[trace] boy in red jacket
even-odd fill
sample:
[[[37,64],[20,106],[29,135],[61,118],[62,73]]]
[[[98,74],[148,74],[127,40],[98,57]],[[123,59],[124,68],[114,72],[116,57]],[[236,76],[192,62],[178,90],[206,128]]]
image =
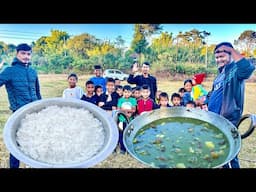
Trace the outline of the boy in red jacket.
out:
[[[139,116],[142,112],[149,111],[153,110],[155,108],[155,104],[153,100],[149,97],[150,95],[150,89],[148,85],[143,85],[141,88],[141,94],[142,98],[137,101],[137,112]]]

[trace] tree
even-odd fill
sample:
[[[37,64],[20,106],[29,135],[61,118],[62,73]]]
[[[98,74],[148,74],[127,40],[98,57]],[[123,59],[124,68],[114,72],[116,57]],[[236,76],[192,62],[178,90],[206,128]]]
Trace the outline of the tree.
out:
[[[183,37],[186,43],[190,49],[189,56],[189,62],[194,63],[196,63],[200,61],[200,55],[201,49],[204,43],[204,37],[201,32],[196,29],[191,29],[193,30],[184,33],[182,37]]]
[[[166,50],[166,49],[171,47],[173,42],[173,40],[172,33],[164,32],[162,32],[158,38],[153,39],[151,46],[152,48],[158,52],[161,52],[162,50]]]
[[[256,32],[251,30],[244,30],[246,31],[242,32],[237,40],[235,40],[234,44],[240,47],[241,51],[243,51],[246,55],[248,57],[253,55],[253,51],[256,47]]]
[[[131,48],[134,52],[138,54],[139,56],[140,64],[141,62],[141,54],[145,53],[148,43],[147,42],[144,33],[143,35],[143,30],[141,30],[141,28],[140,24],[135,24],[134,29],[134,34],[133,39],[131,44]]]
[[[125,40],[123,39],[121,35],[119,35],[115,40],[114,44],[120,49],[122,49],[123,48],[125,44]]]
[[[1,41],[0,44],[0,55],[4,55],[6,51],[5,48],[6,48],[6,44],[5,43]]]
[[[87,33],[83,33],[83,34],[75,36],[67,41],[67,48],[71,53],[72,54],[77,57],[82,57],[80,58],[88,59],[89,57],[87,53],[88,50],[92,50],[97,44],[96,39],[95,37]]]
[[[207,68],[208,58],[208,51],[207,38],[210,34],[211,36],[211,33],[206,31],[202,31],[201,30],[200,35],[203,40],[203,42],[202,42],[205,46],[205,55],[204,53],[205,57],[205,64]]]
[[[141,33],[146,37],[150,37],[150,36],[159,32],[162,30],[162,26],[159,24],[139,24],[140,29],[139,27]]]
[[[51,30],[51,36],[47,37],[46,38],[45,40],[47,45],[48,51],[52,53],[64,53],[65,55],[65,49],[66,43],[70,36],[69,36],[67,32],[63,31],[55,30]]]
[[[40,37],[34,44],[33,49],[33,50],[35,53],[41,55],[39,56],[43,56],[47,51],[47,44],[46,39],[47,37],[45,36]]]

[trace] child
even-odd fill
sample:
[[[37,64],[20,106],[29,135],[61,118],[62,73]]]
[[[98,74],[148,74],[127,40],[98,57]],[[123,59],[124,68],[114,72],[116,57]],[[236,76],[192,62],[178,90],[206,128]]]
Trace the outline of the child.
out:
[[[101,85],[97,85],[96,84],[95,89],[94,91],[97,96],[101,96],[99,95],[103,94],[103,89]]]
[[[185,92],[186,92],[184,87],[181,87],[178,91],[179,94],[181,99],[180,105],[182,106],[186,106],[184,104],[183,97]]]
[[[141,88],[141,92],[142,98],[137,101],[137,112],[139,116],[142,112],[150,111],[154,109],[155,105],[154,100],[149,97],[150,95],[150,89],[148,85],[143,85]]]
[[[193,84],[191,79],[186,79],[184,82],[184,86],[185,92],[191,92],[192,90],[192,88]]]
[[[74,73],[72,73],[68,76],[68,80],[69,88],[65,89],[63,92],[62,97],[64,98],[68,98],[81,99],[81,97],[82,97],[84,93],[82,88],[78,86],[76,86],[76,84],[78,80],[78,78],[76,74]]]
[[[163,91],[159,90],[156,92],[156,104],[159,104],[160,97],[159,97],[162,92]]]
[[[82,100],[92,103],[96,105],[97,105],[98,101],[98,98],[95,93],[94,90],[95,89],[94,84],[93,82],[89,80],[90,81],[87,81],[85,85],[86,87],[86,93],[84,94],[83,95],[81,99]]]
[[[171,97],[171,101],[173,105],[173,107],[177,106],[181,106],[181,98],[180,94],[176,93],[173,93]]]
[[[127,112],[129,113],[130,111],[132,115],[134,113],[136,109],[137,103],[136,99],[131,96],[132,94],[132,89],[130,85],[125,85],[123,88],[123,97],[119,99],[118,98],[118,103],[117,108],[123,112],[125,113]],[[124,109],[126,105],[127,106],[127,105],[131,107],[126,107],[127,108],[132,108],[130,109]],[[130,118],[129,120],[131,120]]]
[[[106,93],[103,93],[100,97],[99,101],[98,106],[107,111],[108,113],[112,115],[112,110],[116,110],[117,106],[118,99],[119,95],[115,92],[115,84],[114,86],[115,80],[113,78],[109,78],[107,79],[106,88]]]
[[[205,100],[206,100],[206,97],[208,93],[203,87],[201,84],[206,76],[204,73],[198,73],[200,74],[195,74],[192,79],[193,87],[192,86],[191,96],[192,98],[198,106],[199,106],[203,105]]]
[[[100,97],[103,93],[103,89],[101,85],[96,85],[95,88],[94,93],[95,91],[95,96],[97,99],[97,104],[96,102],[97,106],[100,99]]]
[[[202,111],[203,110],[208,111],[208,107],[207,103],[203,103],[201,106]]]
[[[121,85],[121,80],[117,78],[115,78],[115,86],[117,86]]]
[[[102,67],[99,65],[95,65],[94,68],[94,72],[95,76],[90,78],[89,80],[90,80],[94,83],[95,87],[97,85],[101,85],[103,89],[103,92],[107,91],[106,90],[106,80],[103,76],[102,78]]]
[[[119,96],[120,99],[123,95],[123,86],[119,85],[115,85],[115,90],[116,92]]]
[[[132,92],[132,96],[137,100],[139,100],[141,97],[140,89],[142,89],[138,86],[137,86],[133,88]]]
[[[186,108],[196,108],[196,103],[193,101],[188,101],[186,104]]]
[[[166,108],[171,107],[169,104],[169,97],[167,93],[165,92],[161,92],[159,96],[159,104],[155,106],[157,107],[154,108]]]
[[[185,90],[184,86],[183,88],[182,86],[178,91],[179,94],[181,98],[183,97]]]
[[[186,79],[184,82],[184,87],[185,91],[183,95],[182,100],[181,102],[183,106],[186,106],[187,102],[192,101],[191,93],[193,84],[192,85],[192,80],[190,79]]]
[[[131,97],[132,93],[132,89],[130,85],[125,85],[123,88],[123,97],[119,99],[118,100],[117,109],[118,109],[125,114],[126,117],[126,118],[122,116],[120,115],[118,120],[119,120],[118,126],[119,130],[119,141],[121,153],[123,154],[127,151],[126,150],[123,143],[123,132],[128,123],[132,120],[135,112],[136,111],[137,101],[135,98]],[[127,118],[129,122],[126,121],[126,119]]]

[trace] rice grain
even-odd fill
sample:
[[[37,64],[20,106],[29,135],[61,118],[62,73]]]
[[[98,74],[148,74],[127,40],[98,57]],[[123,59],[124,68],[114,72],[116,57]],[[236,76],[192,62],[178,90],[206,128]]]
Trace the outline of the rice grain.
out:
[[[16,139],[21,150],[27,155],[36,160],[52,164],[78,163],[86,160],[97,154],[104,144],[104,139],[105,139],[103,126],[100,120],[94,117],[92,113],[85,109],[81,109],[70,107],[49,106],[39,112],[28,114],[22,119],[20,128],[17,130]]]

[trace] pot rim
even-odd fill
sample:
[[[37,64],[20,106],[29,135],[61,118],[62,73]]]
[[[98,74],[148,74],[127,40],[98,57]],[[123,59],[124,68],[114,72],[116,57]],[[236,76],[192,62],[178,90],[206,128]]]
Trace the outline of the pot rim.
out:
[[[155,168],[160,168],[149,163],[145,162],[139,158],[137,156],[130,148],[133,142],[128,142],[127,138],[131,136],[132,140],[138,131],[144,126],[156,120],[172,117],[187,118],[192,118],[203,121],[212,125],[218,128],[227,138],[229,142],[230,150],[225,161],[211,168],[217,168],[221,167],[231,161],[239,152],[241,148],[241,136],[239,133],[237,128],[228,120],[222,116],[212,112],[194,108],[193,109],[189,109],[185,107],[172,107],[165,109],[156,109],[138,116],[129,123],[124,131],[123,136],[123,142],[129,154],[142,163]],[[216,124],[229,127],[226,129],[225,127],[224,131],[214,124]],[[219,120],[212,123],[204,119],[215,119]],[[230,140],[230,137],[232,137],[233,141]],[[144,121],[148,123],[143,124]],[[185,116],[181,116],[182,113]],[[155,118],[158,116],[160,118]],[[138,124],[139,126],[135,126]],[[140,126],[142,124],[144,125]]]
[[[28,165],[32,167],[39,168],[87,168],[95,165],[100,162],[104,160],[112,153],[115,148],[117,144],[119,135],[117,126],[114,121],[108,113],[99,107],[95,105],[85,101],[72,99],[66,99],[57,97],[55,98],[49,98],[35,101],[24,106],[19,109],[12,114],[8,119],[4,127],[3,134],[3,140],[7,148],[11,154],[21,161]],[[17,129],[17,125],[22,118],[24,118],[25,114],[34,112],[39,111],[46,107],[51,105],[64,106],[68,106],[78,108],[83,108],[88,110],[93,113],[95,117],[99,119],[103,123],[104,129],[108,129],[108,135],[104,138],[109,140],[106,140],[100,152],[88,159],[81,162],[70,163],[60,164],[54,164],[38,161],[30,157],[22,152],[19,148],[15,139],[14,134],[18,128]],[[33,108],[40,110],[33,110]],[[13,132],[13,126],[15,129]]]

